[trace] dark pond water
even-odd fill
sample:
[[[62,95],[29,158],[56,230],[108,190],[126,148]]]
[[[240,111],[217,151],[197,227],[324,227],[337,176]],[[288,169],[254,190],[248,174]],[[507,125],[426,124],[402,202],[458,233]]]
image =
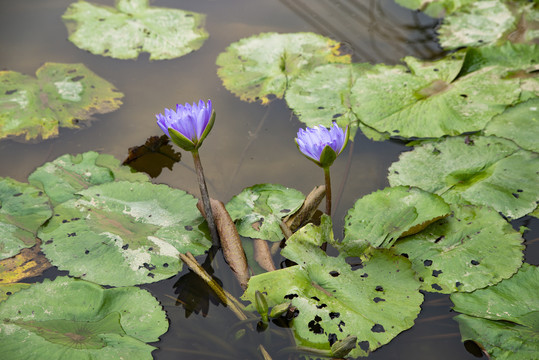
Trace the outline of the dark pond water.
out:
[[[301,125],[282,100],[275,100],[267,106],[241,101],[224,88],[216,74],[215,58],[232,42],[262,32],[315,32],[347,43],[354,55],[355,62],[396,64],[402,56],[411,55],[426,59],[436,57],[441,51],[433,40],[436,21],[418,13],[403,9],[389,0],[231,0],[150,1],[153,6],[179,8],[208,14],[206,26],[210,36],[201,49],[179,59],[149,62],[147,53],[135,61],[106,58],[82,51],[69,42],[61,17],[71,0],[36,0],[14,1],[0,0],[0,66],[2,70],[12,70],[31,75],[45,62],[83,63],[100,76],[110,81],[125,94],[123,106],[116,112],[97,117],[90,127],[78,130],[61,130],[58,138],[33,144],[21,143],[9,140],[0,142],[0,175],[24,181],[35,168],[66,153],[74,154],[94,150],[124,159],[129,147],[143,144],[149,136],[162,134],[155,123],[155,113],[179,103],[211,99],[217,112],[216,123],[201,152],[211,196],[226,202],[244,188],[259,183],[279,183],[306,193],[324,181],[322,172],[298,152],[293,138]],[[172,279],[145,286],[161,301],[170,319],[170,329],[155,346],[160,348],[153,353],[156,359],[256,359],[258,343],[263,343],[275,359],[289,359],[289,354],[278,350],[291,345],[289,340],[267,331],[233,345],[231,328],[237,321],[231,312],[221,306],[210,305],[207,316],[196,314],[186,317],[184,308],[176,302],[176,284],[185,271]],[[358,134],[352,147],[338,159],[332,168],[334,192],[334,223],[336,236],[341,238],[344,215],[359,197],[387,186],[387,169],[407,147],[397,142],[373,142]],[[371,359],[474,359],[461,343],[457,323],[453,321],[449,296],[427,294],[415,326],[372,354]],[[199,194],[190,156],[186,154],[183,162],[175,165],[172,171],[165,168],[154,181]],[[533,228],[528,234],[527,262],[537,264],[539,259],[537,241],[538,221],[526,219],[518,223]],[[227,290],[239,297],[242,292],[219,255],[215,271]],[[44,276],[53,277],[59,273],[51,268]],[[94,2],[113,5],[113,1],[98,0]]]

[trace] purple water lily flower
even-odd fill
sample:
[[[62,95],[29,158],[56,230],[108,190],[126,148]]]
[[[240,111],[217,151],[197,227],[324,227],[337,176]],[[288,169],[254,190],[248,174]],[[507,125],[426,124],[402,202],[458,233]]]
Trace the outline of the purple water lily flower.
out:
[[[315,126],[311,128],[304,129],[300,129],[297,134],[296,143],[300,151],[308,158],[323,168],[329,167],[346,146],[348,141],[348,127],[346,127],[344,131],[334,122],[330,129],[323,126]]]
[[[193,151],[199,148],[213,126],[215,119],[215,113],[212,108],[210,99],[206,105],[201,99],[198,104],[194,103],[191,105],[187,103],[184,105],[177,104],[176,111],[166,108],[163,114],[156,114],[157,123],[164,133],[168,135],[175,144],[187,151]]]

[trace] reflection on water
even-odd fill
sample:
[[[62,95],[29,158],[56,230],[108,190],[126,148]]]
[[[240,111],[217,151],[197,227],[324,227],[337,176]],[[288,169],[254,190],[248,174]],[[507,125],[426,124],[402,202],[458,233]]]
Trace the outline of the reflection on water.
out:
[[[9,140],[0,142],[0,175],[24,181],[35,168],[66,153],[80,153],[91,150],[112,154],[120,160],[127,158],[129,148],[144,144],[149,136],[161,135],[155,121],[155,114],[175,104],[211,99],[217,114],[216,125],[200,150],[211,196],[226,202],[244,188],[259,183],[279,183],[307,193],[315,186],[323,183],[323,172],[298,152],[293,138],[301,125],[282,100],[275,100],[268,106],[243,102],[224,89],[216,73],[215,59],[231,42],[262,32],[288,32],[311,31],[345,42],[353,53],[355,61],[395,63],[403,56],[410,55],[422,58],[433,58],[440,50],[432,40],[436,21],[421,14],[403,9],[388,0],[151,0],[153,6],[180,8],[208,14],[206,27],[211,36],[200,50],[179,59],[149,62],[147,53],[135,61],[105,58],[82,51],[69,42],[60,17],[71,0],[2,1],[0,16],[0,62],[2,70],[12,70],[31,75],[45,62],[84,63],[95,73],[111,82],[125,94],[124,105],[116,112],[100,116],[89,127],[78,130],[61,129],[59,138],[32,144],[25,144]],[[270,335],[275,348],[270,350],[275,359],[289,359],[287,354],[275,355],[278,349],[290,344],[289,339],[273,332],[254,333],[232,346],[230,327],[237,323],[232,313],[222,306],[210,306],[186,318],[184,309],[177,305],[177,288],[185,271],[171,280],[144,286],[159,298],[168,314],[171,324],[169,332],[163,336],[154,355],[156,359],[253,359],[258,356],[252,342],[261,343]],[[357,198],[386,186],[387,167],[407,148],[397,142],[373,142],[358,134],[352,147],[339,157],[332,168],[335,198],[340,197],[334,211],[335,236],[341,237],[344,216]],[[459,359],[474,358],[461,346],[457,323],[451,320],[450,302],[447,296],[428,293],[416,326],[371,355],[373,359]],[[166,167],[154,180],[198,195],[198,188],[190,156],[182,156],[182,162]],[[242,292],[220,257],[215,272],[229,292],[239,297]],[[114,1],[100,0],[95,2],[112,5]]]

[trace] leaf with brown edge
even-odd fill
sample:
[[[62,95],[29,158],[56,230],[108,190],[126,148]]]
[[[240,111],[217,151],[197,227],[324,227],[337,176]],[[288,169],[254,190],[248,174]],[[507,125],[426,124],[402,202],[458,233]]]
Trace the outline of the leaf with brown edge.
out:
[[[12,257],[0,261],[0,285],[5,285],[19,282],[23,279],[32,277],[39,276],[46,270],[51,267],[51,265],[44,255],[40,253],[40,247],[37,245],[30,248],[22,249],[20,253]]]

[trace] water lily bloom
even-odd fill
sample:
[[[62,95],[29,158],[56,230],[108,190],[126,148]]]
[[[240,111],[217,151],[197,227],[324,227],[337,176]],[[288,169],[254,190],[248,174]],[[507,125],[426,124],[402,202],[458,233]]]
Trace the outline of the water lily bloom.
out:
[[[348,126],[344,131],[335,122],[330,129],[323,126],[315,126],[311,128],[304,129],[300,129],[297,134],[296,143],[300,151],[308,158],[320,166],[324,168],[331,166],[334,161],[347,145],[349,136]]]
[[[198,104],[194,103],[191,105],[187,103],[184,105],[177,104],[176,111],[171,109],[165,108],[164,114],[156,114],[157,123],[164,133],[178,146],[187,151],[193,151],[198,149],[201,145],[203,141],[210,132],[215,120],[215,113],[212,108],[210,99],[206,105],[201,99]]]

